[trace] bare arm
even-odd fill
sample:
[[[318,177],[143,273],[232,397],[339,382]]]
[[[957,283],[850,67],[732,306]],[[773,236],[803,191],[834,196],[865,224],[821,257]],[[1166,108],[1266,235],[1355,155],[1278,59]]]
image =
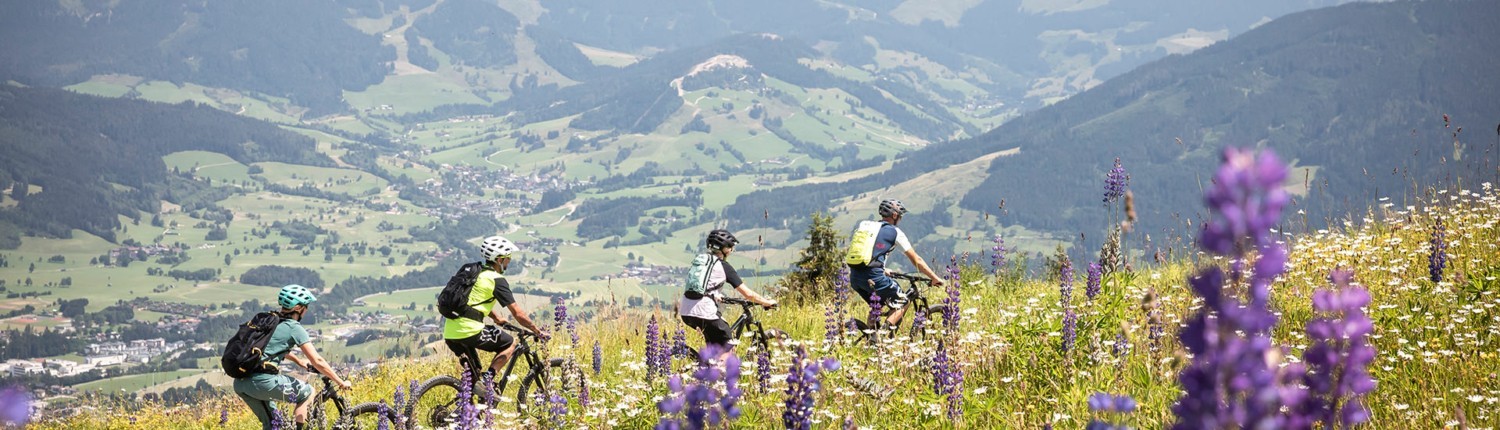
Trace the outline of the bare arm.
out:
[[[507,308],[510,312],[522,326],[530,330],[540,338],[544,339],[548,337],[546,333],[535,324],[529,317],[525,311],[520,307],[518,303],[511,303]]]
[[[350,383],[344,380],[337,375],[330,366],[328,362],[319,354],[311,342],[301,344],[300,348],[307,361],[311,366],[312,369],[334,381],[342,389],[347,390],[352,387]]]
[[[933,285],[941,286],[945,284],[942,278],[935,274],[927,264],[924,259],[921,258],[914,249],[906,249],[904,252],[908,258],[919,271],[931,280]]]
[[[769,299],[751,290],[743,284],[735,287],[735,291],[748,300],[752,302],[768,308],[774,306],[778,303],[773,299]]]
[[[508,323],[508,319],[499,312],[500,308],[496,307],[492,307],[489,314],[490,318],[497,324],[502,325]]]

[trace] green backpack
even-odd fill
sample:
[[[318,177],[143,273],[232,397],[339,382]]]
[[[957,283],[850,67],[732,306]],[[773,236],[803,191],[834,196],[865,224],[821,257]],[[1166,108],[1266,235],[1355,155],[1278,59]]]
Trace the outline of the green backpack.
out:
[[[708,291],[708,281],[711,276],[713,268],[718,259],[710,254],[699,254],[693,261],[684,280],[684,295],[690,299],[701,299]]]

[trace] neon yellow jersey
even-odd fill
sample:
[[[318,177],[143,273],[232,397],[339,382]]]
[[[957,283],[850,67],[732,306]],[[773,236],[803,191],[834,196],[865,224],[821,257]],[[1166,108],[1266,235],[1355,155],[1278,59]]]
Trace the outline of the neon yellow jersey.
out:
[[[470,293],[468,303],[487,318],[494,306],[506,307],[516,302],[507,281],[500,273],[487,269],[479,274]],[[444,339],[462,339],[478,335],[483,329],[485,324],[482,320],[478,321],[467,318],[446,319],[444,325]]]

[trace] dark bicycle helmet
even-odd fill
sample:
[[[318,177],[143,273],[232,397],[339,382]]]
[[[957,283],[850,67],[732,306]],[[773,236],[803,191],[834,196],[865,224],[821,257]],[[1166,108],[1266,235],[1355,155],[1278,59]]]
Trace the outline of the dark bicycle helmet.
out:
[[[901,201],[894,199],[887,199],[880,202],[878,212],[883,217],[887,217],[899,214],[906,214],[908,211]]]
[[[727,247],[732,247],[736,245],[738,241],[736,237],[727,230],[723,229],[716,229],[708,233],[706,240],[707,247],[714,250],[720,250]]]

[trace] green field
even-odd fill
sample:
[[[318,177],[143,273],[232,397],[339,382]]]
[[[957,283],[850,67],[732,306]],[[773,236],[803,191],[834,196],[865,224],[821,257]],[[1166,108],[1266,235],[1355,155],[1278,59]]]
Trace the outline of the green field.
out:
[[[367,110],[372,113],[398,115],[426,111],[438,106],[449,104],[487,104],[485,101],[475,96],[463,85],[458,84],[439,74],[415,74],[399,76],[387,76],[385,80],[379,84],[371,86],[362,91],[345,91],[344,96],[350,106],[357,110]]]
[[[195,376],[211,372],[210,370],[191,369],[109,378],[77,385],[74,388],[80,391],[117,392],[135,392],[156,385],[176,380]]]

